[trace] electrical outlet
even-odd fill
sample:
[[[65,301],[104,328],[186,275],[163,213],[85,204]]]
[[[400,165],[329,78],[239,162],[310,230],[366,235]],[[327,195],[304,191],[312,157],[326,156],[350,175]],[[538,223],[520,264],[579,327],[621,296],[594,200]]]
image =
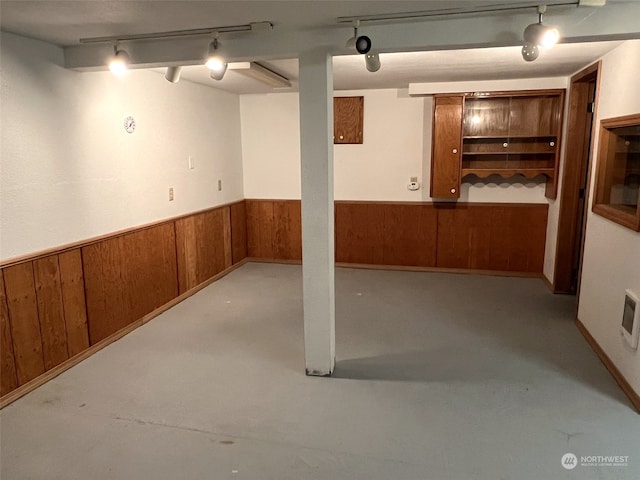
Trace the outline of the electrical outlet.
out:
[[[169,189],[169,201],[174,201],[174,189],[175,188],[171,187]]]
[[[222,191],[222,180],[220,179],[218,179],[218,191]]]
[[[416,182],[418,181],[418,177],[417,176],[415,177],[410,177],[410,182]]]

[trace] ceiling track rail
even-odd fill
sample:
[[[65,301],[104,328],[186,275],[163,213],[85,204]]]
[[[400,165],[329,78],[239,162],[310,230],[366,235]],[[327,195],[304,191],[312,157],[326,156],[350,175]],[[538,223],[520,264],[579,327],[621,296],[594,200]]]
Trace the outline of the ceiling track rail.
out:
[[[487,5],[480,7],[473,7],[449,9],[442,9],[427,11],[421,11],[366,15],[362,16],[349,16],[337,18],[337,23],[342,24],[353,24],[356,22],[385,22],[390,23],[441,17],[485,13],[504,12],[537,9],[542,2],[531,2],[526,4],[516,5],[501,4]],[[573,1],[546,2],[547,7],[572,6],[579,6],[580,0]]]
[[[227,26],[193,29],[137,34],[109,36],[101,37],[83,38],[78,41],[82,44],[109,43],[124,41],[153,40],[158,39],[166,39],[182,37],[203,36],[224,33],[247,32],[261,31],[265,32],[273,30],[273,24],[270,22],[256,22],[248,24]]]

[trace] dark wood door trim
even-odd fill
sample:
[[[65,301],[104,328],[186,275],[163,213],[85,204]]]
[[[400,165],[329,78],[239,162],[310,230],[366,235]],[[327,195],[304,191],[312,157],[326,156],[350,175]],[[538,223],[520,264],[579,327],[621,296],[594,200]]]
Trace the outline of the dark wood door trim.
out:
[[[599,88],[596,82],[596,87],[593,113],[587,113],[587,105],[590,100],[590,86],[594,81],[599,82],[600,61],[577,73],[571,78],[569,96],[569,109],[567,129],[567,138],[561,191],[553,287],[555,293],[575,294],[577,290],[572,278],[575,274],[575,253],[578,247],[582,252],[583,234],[586,228],[586,209],[581,208],[581,202],[586,204],[589,195],[590,171],[586,175],[586,185],[582,186],[585,176],[585,169],[591,169],[591,162],[586,166],[588,152],[592,151],[593,137],[590,133],[590,123],[595,117],[595,110]],[[581,269],[582,253],[578,261],[578,276]],[[582,215],[582,231],[578,231],[579,219]]]

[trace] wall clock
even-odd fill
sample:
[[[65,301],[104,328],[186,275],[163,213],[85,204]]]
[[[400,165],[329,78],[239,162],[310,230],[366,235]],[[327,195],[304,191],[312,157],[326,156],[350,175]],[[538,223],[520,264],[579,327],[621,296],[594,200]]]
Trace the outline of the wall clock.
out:
[[[135,119],[131,116],[127,116],[124,120],[124,129],[125,129],[127,133],[132,133],[135,131],[136,125]]]

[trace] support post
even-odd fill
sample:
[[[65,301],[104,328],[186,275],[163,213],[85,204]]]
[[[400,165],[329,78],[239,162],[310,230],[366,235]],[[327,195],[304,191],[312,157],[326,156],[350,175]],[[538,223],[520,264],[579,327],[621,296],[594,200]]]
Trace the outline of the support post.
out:
[[[299,60],[299,84],[301,161],[303,294],[305,355],[306,375],[328,376],[332,374],[335,364],[335,334],[334,233],[333,158],[333,84],[332,57],[327,51],[313,50],[301,54]]]

